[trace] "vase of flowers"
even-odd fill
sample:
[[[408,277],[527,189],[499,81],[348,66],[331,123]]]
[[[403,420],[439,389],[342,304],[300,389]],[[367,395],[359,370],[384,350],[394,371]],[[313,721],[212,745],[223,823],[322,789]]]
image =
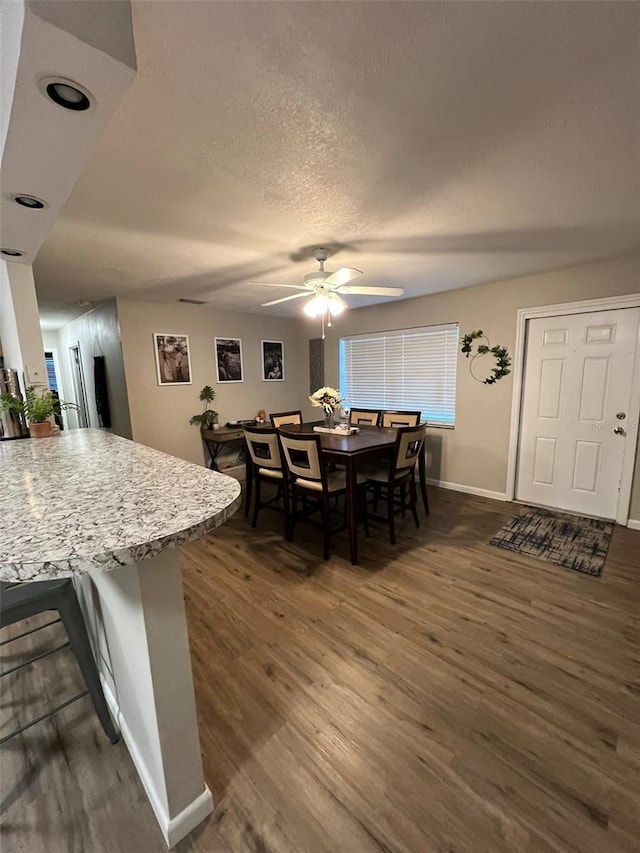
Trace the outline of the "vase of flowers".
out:
[[[310,401],[314,407],[323,408],[325,428],[334,428],[336,410],[340,408],[342,398],[339,391],[330,387],[322,387],[309,396]]]

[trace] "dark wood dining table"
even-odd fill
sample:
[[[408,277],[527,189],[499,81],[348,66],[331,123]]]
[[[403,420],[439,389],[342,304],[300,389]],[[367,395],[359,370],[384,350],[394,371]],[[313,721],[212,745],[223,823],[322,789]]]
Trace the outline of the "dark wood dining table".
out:
[[[344,466],[346,471],[347,526],[349,534],[350,556],[352,564],[358,564],[358,511],[357,466],[364,458],[379,456],[390,458],[395,444],[397,432],[396,428],[387,428],[359,425],[359,433],[349,434],[319,432],[323,456],[326,462]],[[428,512],[428,502],[426,490],[426,463],[424,452],[418,459],[420,488],[426,512]],[[283,426],[279,429],[294,434],[311,433],[317,422]],[[246,507],[251,498],[253,472],[249,454],[247,454],[246,476],[247,488]]]

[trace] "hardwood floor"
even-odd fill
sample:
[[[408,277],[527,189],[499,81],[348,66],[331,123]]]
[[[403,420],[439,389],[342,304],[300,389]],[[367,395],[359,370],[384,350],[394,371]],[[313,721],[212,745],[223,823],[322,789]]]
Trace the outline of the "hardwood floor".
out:
[[[410,520],[398,524],[398,546],[389,546],[385,526],[376,527],[370,540],[361,540],[361,567],[350,566],[346,532],[334,538],[332,560],[321,561],[318,530],[299,525],[293,545],[282,541],[280,516],[263,510],[255,532],[239,514],[213,536],[185,548],[184,579],[205,774],[217,805],[213,817],[178,846],[179,853],[337,853],[463,851],[640,851],[640,532],[616,528],[603,577],[595,578],[493,548],[486,543],[513,510],[513,506],[432,488],[432,514],[417,531]],[[9,744],[2,756],[3,824],[0,849],[30,853],[65,851],[163,851],[164,844],[124,747],[108,745],[85,699]],[[73,662],[64,651],[52,657],[45,680],[35,670],[3,679],[2,725],[14,706],[50,701],[52,693],[73,693]]]

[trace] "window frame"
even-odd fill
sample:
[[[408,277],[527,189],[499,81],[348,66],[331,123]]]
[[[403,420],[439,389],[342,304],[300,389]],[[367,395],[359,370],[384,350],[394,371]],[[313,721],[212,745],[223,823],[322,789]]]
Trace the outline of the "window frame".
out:
[[[405,405],[406,409],[413,409],[422,408],[422,423],[426,423],[430,429],[455,429],[457,414],[457,375],[460,329],[458,321],[445,323],[431,324],[399,329],[371,331],[364,333],[342,336],[339,342],[339,371],[341,392],[347,397],[351,392],[345,378],[345,344],[352,340],[371,338],[382,340],[386,338],[400,337],[417,333],[442,332],[456,332],[455,355],[452,361],[447,362],[446,370],[450,369],[452,362],[454,366],[452,422],[438,421],[429,420],[428,412],[424,411],[425,407],[424,403],[410,402]],[[357,401],[345,400],[349,407],[381,408],[377,403],[358,397]],[[443,407],[443,411],[447,411],[447,407]]]

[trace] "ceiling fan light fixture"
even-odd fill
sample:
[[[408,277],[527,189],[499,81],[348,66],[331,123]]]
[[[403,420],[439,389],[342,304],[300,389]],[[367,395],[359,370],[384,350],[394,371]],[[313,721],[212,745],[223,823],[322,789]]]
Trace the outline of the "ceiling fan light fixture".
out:
[[[313,295],[303,307],[304,313],[311,318],[315,318],[329,314],[332,318],[338,316],[344,312],[348,306],[339,296],[333,293],[326,293],[320,292]]]
[[[311,318],[316,318],[327,313],[328,307],[328,300],[326,295],[322,293],[316,293],[303,307],[303,312]]]
[[[293,285],[288,283],[252,282],[256,284],[291,289],[298,292],[291,295],[263,303],[261,307],[268,307],[297,299],[308,298],[303,307],[303,313],[310,318],[321,320],[322,338],[325,339],[325,326],[330,329],[334,318],[339,316],[350,307],[338,294],[394,297],[404,295],[404,289],[399,287],[366,287],[350,285],[351,280],[363,274],[361,270],[348,267],[342,267],[334,272],[325,271],[324,264],[330,254],[330,249],[319,247],[312,253],[321,266],[319,270],[305,275],[301,285]]]
[[[332,317],[340,316],[348,307],[344,300],[339,296],[333,293],[330,293],[327,298],[329,314],[330,313]]]

